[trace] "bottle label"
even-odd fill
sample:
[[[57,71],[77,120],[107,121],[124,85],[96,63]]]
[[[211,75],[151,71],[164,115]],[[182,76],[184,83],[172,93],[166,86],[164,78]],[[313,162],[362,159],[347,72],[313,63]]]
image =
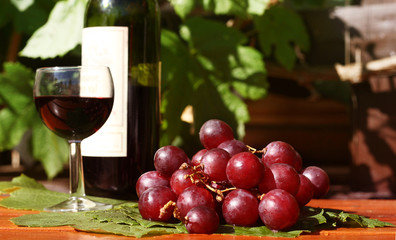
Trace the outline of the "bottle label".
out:
[[[86,156],[123,157],[127,156],[127,123],[128,65],[128,27],[89,27],[82,30],[82,65],[103,65],[109,67],[113,77],[114,87],[114,103],[112,112],[106,123],[96,133],[82,141],[82,155]]]

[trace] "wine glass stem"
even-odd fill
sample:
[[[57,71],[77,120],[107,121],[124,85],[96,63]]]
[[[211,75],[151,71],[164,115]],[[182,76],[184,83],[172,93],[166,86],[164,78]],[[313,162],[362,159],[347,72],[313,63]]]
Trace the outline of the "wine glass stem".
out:
[[[81,141],[75,140],[70,140],[69,142],[69,146],[70,154],[69,152],[70,162],[69,160],[70,166],[70,193],[72,196],[79,197],[85,196],[85,195],[83,168],[81,150]]]

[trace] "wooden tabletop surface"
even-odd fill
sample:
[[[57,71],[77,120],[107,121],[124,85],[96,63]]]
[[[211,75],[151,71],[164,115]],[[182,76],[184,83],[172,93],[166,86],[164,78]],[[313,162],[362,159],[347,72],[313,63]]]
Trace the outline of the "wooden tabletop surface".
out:
[[[39,239],[43,240],[52,239],[80,239],[84,240],[103,239],[134,239],[129,237],[105,234],[100,234],[81,232],[75,230],[71,227],[66,226],[64,227],[39,228],[29,227],[19,227],[13,224],[9,219],[26,214],[39,213],[36,211],[27,211],[8,209],[0,207],[0,239],[21,239],[25,240],[32,239]],[[308,205],[315,207],[338,209],[391,223],[396,224],[396,200],[339,200],[331,199],[327,200],[312,200]],[[385,227],[383,228],[340,228],[333,230],[325,230],[315,233],[301,235],[298,239],[345,239],[349,240],[382,239],[396,239],[396,227]],[[215,234],[211,235],[197,234],[179,234],[177,235],[168,235],[152,237],[142,239],[169,240],[246,240],[273,239],[282,240],[285,238],[258,237],[244,236],[221,235]]]

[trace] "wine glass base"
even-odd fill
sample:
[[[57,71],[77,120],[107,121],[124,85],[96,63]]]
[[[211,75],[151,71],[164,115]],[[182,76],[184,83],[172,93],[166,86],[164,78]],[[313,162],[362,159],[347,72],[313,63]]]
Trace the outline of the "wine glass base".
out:
[[[73,196],[68,198],[67,200],[55,205],[50,207],[44,208],[45,211],[58,212],[76,212],[85,211],[102,210],[111,209],[113,206],[110,204],[101,203],[90,200],[84,197],[77,197]]]

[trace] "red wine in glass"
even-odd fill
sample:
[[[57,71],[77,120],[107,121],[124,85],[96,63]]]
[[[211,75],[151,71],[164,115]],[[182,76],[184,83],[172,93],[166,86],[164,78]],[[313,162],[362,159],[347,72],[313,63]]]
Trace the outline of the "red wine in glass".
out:
[[[34,98],[37,110],[42,120],[48,128],[61,137],[66,139],[81,140],[95,133],[106,121],[111,112],[113,104],[113,98],[100,98],[90,97],[68,96],[39,96]]]

